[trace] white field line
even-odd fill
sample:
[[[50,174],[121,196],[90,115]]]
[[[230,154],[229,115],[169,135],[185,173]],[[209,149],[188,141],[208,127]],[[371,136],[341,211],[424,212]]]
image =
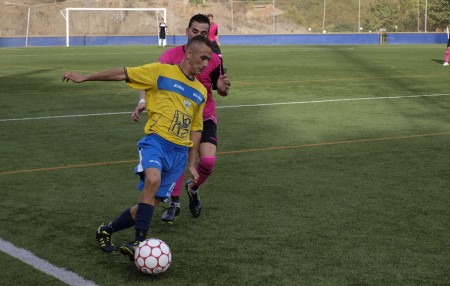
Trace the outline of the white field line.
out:
[[[429,95],[421,95],[401,96],[379,97],[360,98],[336,99],[324,100],[310,101],[288,102],[275,103],[259,104],[244,105],[226,106],[216,107],[217,109],[224,108],[232,108],[253,107],[269,106],[284,105],[304,104],[325,103],[339,102],[350,101],[356,101],[375,100],[379,100],[400,99],[411,98],[432,97],[445,96],[449,96],[450,94],[431,94]]]
[[[5,119],[0,119],[0,122],[7,121],[21,121],[32,120],[51,119],[69,118],[80,117],[86,117],[99,116],[118,115],[126,114],[130,114],[133,112],[129,111],[131,112],[118,112],[104,113],[84,114],[67,115],[55,116],[32,117],[28,118]]]
[[[239,108],[250,107],[258,107],[271,106],[286,105],[307,104],[328,103],[354,101],[380,100],[401,99],[431,97],[449,96],[450,94],[430,94],[426,95],[420,95],[400,96],[378,97],[351,98],[336,99],[324,100],[304,101],[290,102],[268,103],[258,104],[236,105],[224,106],[216,106],[217,109]],[[133,112],[129,111],[130,112],[115,112],[105,113],[83,114],[68,115],[54,116],[32,117],[26,118],[20,118],[0,119],[0,122],[15,121],[37,120],[48,119],[59,119],[64,118],[85,117],[100,116],[117,115],[130,114]]]
[[[80,286],[78,285],[89,286],[97,286],[94,282],[87,280],[77,274],[62,268],[57,267],[46,261],[36,256],[29,251],[18,247],[9,242],[4,240],[0,237],[0,251],[4,252],[9,255],[16,258],[24,263],[25,263],[69,285]]]

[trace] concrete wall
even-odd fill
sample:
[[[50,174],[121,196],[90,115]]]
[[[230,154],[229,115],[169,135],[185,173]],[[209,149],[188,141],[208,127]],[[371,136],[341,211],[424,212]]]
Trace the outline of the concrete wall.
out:
[[[268,34],[262,35],[221,35],[220,40],[221,44],[228,45],[372,45],[381,43],[381,35],[376,33],[356,33],[354,34],[287,34],[283,35],[277,34],[272,35]],[[116,45],[157,45],[157,36],[77,36],[70,38],[70,46],[93,46]],[[385,35],[384,43],[391,44],[447,44],[447,33],[389,33]],[[4,37],[0,39],[0,47],[51,46],[66,46],[66,37],[31,37],[27,39],[24,37]],[[176,35],[173,36],[169,35],[167,41],[167,45],[178,45],[186,43],[186,36]]]

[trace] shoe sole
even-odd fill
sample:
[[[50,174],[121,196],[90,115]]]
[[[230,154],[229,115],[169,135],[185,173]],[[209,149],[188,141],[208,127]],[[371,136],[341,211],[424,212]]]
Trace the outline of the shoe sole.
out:
[[[189,191],[186,192],[188,192],[189,200],[189,209],[191,213],[191,215],[195,218],[196,218],[200,217],[202,210],[202,205],[198,210],[198,212],[194,210],[192,204],[194,201],[194,199],[191,199],[191,195]],[[199,199],[198,201],[200,204],[201,206],[201,202]]]
[[[166,219],[162,218],[161,220],[166,223],[172,225],[170,224],[174,224],[175,220],[176,219]]]
[[[200,211],[197,213],[193,212],[192,210],[191,213],[194,218],[196,218],[200,217],[201,213],[201,211]]]
[[[117,253],[115,252],[119,249],[116,247],[112,250],[108,250],[102,247],[101,246],[102,251],[106,253]]]
[[[134,259],[134,252],[132,252],[129,248],[123,247],[119,247],[119,251],[123,256],[127,256],[132,262]]]

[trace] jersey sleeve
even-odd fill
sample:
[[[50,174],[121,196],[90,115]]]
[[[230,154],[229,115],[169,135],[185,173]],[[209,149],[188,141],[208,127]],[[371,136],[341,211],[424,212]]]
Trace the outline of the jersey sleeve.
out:
[[[171,62],[171,58],[169,53],[165,52],[164,52],[159,59],[159,62],[163,64],[174,64]]]
[[[129,67],[125,68],[126,72],[126,81],[128,85],[132,88],[136,89],[143,90],[149,89],[155,85],[155,75],[157,75],[159,71],[158,69],[158,65],[154,64],[148,64],[143,66],[133,67]]]

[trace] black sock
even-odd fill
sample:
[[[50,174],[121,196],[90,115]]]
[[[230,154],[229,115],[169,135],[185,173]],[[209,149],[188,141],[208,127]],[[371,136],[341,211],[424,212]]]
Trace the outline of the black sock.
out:
[[[153,214],[154,208],[152,205],[143,203],[139,203],[138,206],[136,217],[136,221],[135,226],[136,231],[135,240],[137,241],[141,241],[145,240],[147,232],[149,228]]]
[[[111,234],[118,231],[128,228],[132,227],[135,223],[135,222],[132,218],[131,214],[130,209],[127,209],[121,214],[111,222],[103,227],[102,230],[104,230]]]

